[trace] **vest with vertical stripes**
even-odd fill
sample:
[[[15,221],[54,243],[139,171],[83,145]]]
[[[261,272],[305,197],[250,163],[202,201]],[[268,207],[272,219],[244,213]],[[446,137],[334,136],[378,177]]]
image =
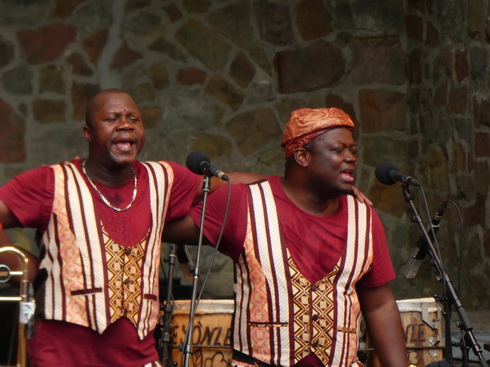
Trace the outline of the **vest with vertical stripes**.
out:
[[[279,221],[273,194],[269,183],[265,181],[250,186],[248,222],[244,249],[235,265],[235,312],[233,322],[233,348],[258,360],[274,366],[291,366],[313,352],[327,366],[340,366],[363,365],[357,360],[358,336],[360,325],[360,306],[355,287],[356,282],[369,270],[373,255],[371,220],[371,209],[351,196],[347,196],[348,214],[346,248],[333,270],[322,279],[314,283],[307,280],[298,269],[281,239]]]
[[[112,241],[95,213],[94,203],[88,186],[74,164],[53,165],[55,185],[53,207],[48,227],[43,236],[43,244],[46,253],[40,264],[40,269],[46,269],[48,275],[41,292],[42,317],[46,319],[64,321],[87,327],[101,333],[112,323],[123,316],[127,317],[134,325],[141,340],[156,326],[159,311],[158,296],[158,273],[160,257],[161,236],[173,179],[173,171],[166,162],[141,162],[148,173],[149,197],[152,225],[144,239],[133,247],[123,247]]]

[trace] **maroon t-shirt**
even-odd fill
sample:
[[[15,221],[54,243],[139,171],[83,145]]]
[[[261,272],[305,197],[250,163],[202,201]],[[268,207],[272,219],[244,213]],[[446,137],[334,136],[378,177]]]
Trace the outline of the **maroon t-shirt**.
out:
[[[124,316],[109,326],[102,335],[89,328],[61,321],[46,320],[37,322],[35,334],[29,343],[29,354],[31,363],[41,366],[75,366],[85,367],[112,366],[137,367],[159,359],[152,331],[141,341],[133,324]],[[54,195],[54,174],[51,167],[44,166],[22,173],[0,188],[0,198],[19,220],[24,227],[32,227],[44,232],[49,222]],[[130,209],[119,213],[104,204],[98,193],[87,183],[92,193],[97,213],[109,235],[115,242],[125,247],[136,245],[145,237],[151,225],[148,179],[147,171],[140,162],[134,162],[134,168],[138,178],[136,198]],[[202,181],[202,177],[194,174],[184,167],[173,162],[166,162],[171,165],[174,175],[174,183],[172,187],[167,215],[165,221],[170,221],[187,214],[192,204],[193,199]],[[113,206],[125,208],[131,200],[135,182],[131,180],[125,186],[113,188],[96,185]],[[81,173],[81,159],[74,162]]]
[[[281,235],[295,263],[304,276],[311,282],[315,282],[325,277],[336,265],[346,246],[347,230],[347,206],[346,197],[340,197],[340,206],[338,212],[329,216],[318,216],[307,212],[296,206],[286,195],[281,186],[279,177],[271,176],[267,178],[270,182],[277,209]],[[246,232],[248,205],[248,187],[243,184],[231,185],[231,197],[227,221],[219,247],[219,251],[237,261],[242,250]],[[370,270],[357,284],[368,287],[376,287],[387,283],[396,277],[388,250],[383,226],[378,216],[373,210],[373,262]],[[212,244],[216,244],[222,225],[228,197],[228,187],[223,187],[208,196],[204,234]],[[192,209],[190,213],[195,223],[199,226],[202,210],[201,205]]]
[[[347,204],[346,197],[341,197],[339,210],[335,214],[328,216],[318,216],[307,212],[296,206],[286,195],[281,186],[279,177],[275,176],[268,177],[275,200],[282,239],[287,247],[295,263],[303,275],[311,282],[315,282],[323,278],[334,268],[346,248],[347,231]],[[243,184],[231,185],[230,202],[226,223],[218,250],[236,261],[242,252],[246,234],[247,223],[249,188]],[[373,238],[373,261],[370,269],[358,283],[358,286],[373,287],[384,285],[396,277],[388,250],[383,226],[378,216],[373,210],[372,218],[373,222],[372,234]],[[223,225],[228,197],[228,187],[222,187],[208,197],[203,233],[212,244],[216,245]],[[318,357],[313,354],[309,354],[295,365],[295,367],[320,367],[324,366]],[[201,220],[202,206],[196,206],[191,210],[190,214],[195,223],[199,226]]]

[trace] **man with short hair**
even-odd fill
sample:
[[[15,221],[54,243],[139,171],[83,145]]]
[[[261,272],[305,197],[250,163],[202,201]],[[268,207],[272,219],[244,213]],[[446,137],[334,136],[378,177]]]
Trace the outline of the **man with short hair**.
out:
[[[87,159],[76,159],[70,163],[44,166],[22,173],[0,188],[0,220],[4,228],[21,227],[36,227],[42,235],[40,260],[28,253],[30,282],[36,280],[36,324],[34,336],[28,345],[31,365],[42,367],[63,366],[108,366],[135,367],[160,365],[153,334],[159,311],[158,277],[162,231],[166,222],[187,214],[192,204],[200,201],[202,177],[173,162],[141,162],[136,159],[144,144],[144,129],[141,113],[132,97],[121,90],[109,89],[99,93],[87,105],[83,134],[89,145],[89,153]],[[7,264],[17,261],[11,254],[1,253],[0,263]],[[217,179],[212,181],[212,190],[220,184]],[[244,178],[255,176],[248,174]]]
[[[388,251],[382,224],[372,208],[358,201],[352,196],[357,158],[357,147],[353,135],[354,124],[348,115],[338,108],[298,109],[291,114],[284,132],[282,143],[287,158],[284,177],[270,176],[265,180],[249,185],[232,185],[230,207],[219,251],[232,258],[235,265],[235,310],[232,324],[233,346],[232,366],[362,366],[357,357],[361,316],[361,310],[374,346],[383,366],[406,366],[405,343],[399,312],[389,283],[395,276]],[[226,188],[220,188],[208,197],[204,235],[213,246],[217,244],[226,209],[227,197]],[[164,235],[165,239],[174,242],[181,242],[183,232],[187,236],[185,243],[194,244],[197,240],[202,208],[199,204],[183,219],[168,225]]]

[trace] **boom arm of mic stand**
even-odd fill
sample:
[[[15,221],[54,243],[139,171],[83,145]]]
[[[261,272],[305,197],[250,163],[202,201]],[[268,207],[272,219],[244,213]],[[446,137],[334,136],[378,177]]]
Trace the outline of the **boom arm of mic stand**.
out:
[[[207,201],[207,197],[210,191],[210,177],[205,174],[203,184],[203,191],[204,195],[203,200],[202,211],[200,223],[199,236],[196,259],[195,264],[193,278],[192,294],[191,303],[189,311],[189,319],[188,328],[182,352],[184,355],[184,367],[189,367],[190,355],[192,351],[192,342],[193,328],[196,305],[197,292],[198,288],[199,274],[200,259],[203,240],[203,234],[205,215]]]
[[[464,308],[458,297],[456,292],[448,275],[443,268],[442,262],[430,238],[414,205],[412,196],[407,185],[402,185],[405,200],[410,204],[413,214],[415,222],[417,223],[426,241],[432,261],[439,274],[440,278],[444,283],[446,292],[450,298],[446,309],[446,317],[450,317],[450,310],[451,304],[454,304],[461,323],[460,327],[465,333],[466,339],[472,348],[482,367],[488,367],[481,348],[476,340],[473,332],[473,328],[471,324]],[[446,333],[450,336],[446,338],[446,361],[451,365],[453,365],[450,335],[450,329],[446,328]]]

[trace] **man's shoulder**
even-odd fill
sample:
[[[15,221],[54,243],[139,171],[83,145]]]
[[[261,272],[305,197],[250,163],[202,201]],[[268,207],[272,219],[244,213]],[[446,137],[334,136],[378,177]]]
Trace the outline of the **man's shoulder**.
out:
[[[165,177],[170,178],[173,183],[173,187],[178,186],[183,188],[188,187],[192,187],[192,190],[197,189],[197,185],[201,182],[201,176],[195,174],[185,167],[177,163],[172,161],[167,161],[162,160],[158,161],[150,161],[138,162],[139,166],[134,168],[138,170],[148,170],[148,172],[155,170],[162,169]],[[153,175],[150,172],[149,175]]]
[[[264,178],[258,179],[257,181],[246,184],[247,186],[260,185],[270,185],[273,190],[278,186],[276,185],[280,185],[280,178],[279,176],[271,175]]]
[[[15,180],[22,181],[27,180],[31,180],[35,178],[40,178],[48,175],[52,175],[53,173],[53,169],[54,165],[43,165],[33,168],[29,169],[25,171],[14,177]]]
[[[161,166],[167,169],[177,170],[186,169],[185,167],[180,164],[173,161],[162,160],[154,161],[138,161],[138,160],[134,163],[136,167],[141,166]]]
[[[26,202],[32,199],[35,201],[39,199],[39,197],[46,197],[50,198],[54,190],[54,172],[51,166],[45,165],[27,170],[16,176],[0,187],[0,200],[4,201],[10,207],[16,205],[19,201]]]

